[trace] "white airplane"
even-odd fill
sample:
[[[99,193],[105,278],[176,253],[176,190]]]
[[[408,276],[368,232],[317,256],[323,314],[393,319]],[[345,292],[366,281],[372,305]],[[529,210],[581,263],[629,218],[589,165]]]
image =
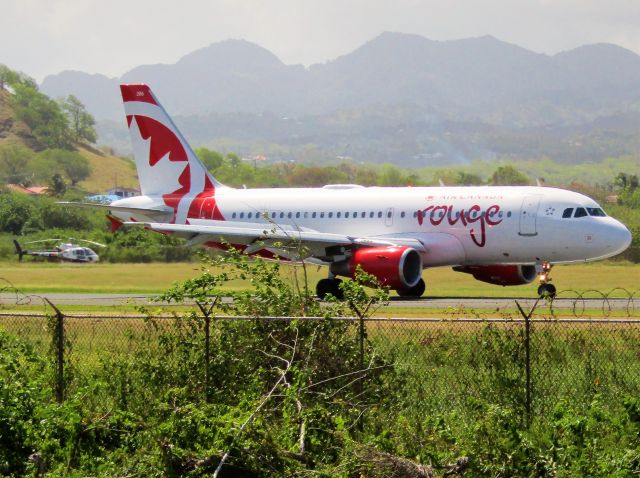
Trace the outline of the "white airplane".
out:
[[[625,250],[631,242],[631,233],[622,223],[606,215],[595,201],[579,193],[547,187],[366,187],[350,184],[325,186],[320,188],[235,189],[220,184],[202,165],[148,85],[120,85],[139,178],[141,195],[115,201],[107,206],[114,225],[140,223],[151,230],[188,239],[188,244],[215,248],[236,247],[248,254],[271,258],[302,259],[329,267],[328,278],[319,281],[316,290],[320,299],[330,293],[339,297],[341,293],[337,276],[352,277],[358,265],[401,296],[418,297],[424,293],[423,269],[451,265],[454,270],[471,274],[478,280],[500,285],[530,284],[539,274],[541,279],[540,294],[556,294],[547,274],[552,264],[591,261],[611,257]]]

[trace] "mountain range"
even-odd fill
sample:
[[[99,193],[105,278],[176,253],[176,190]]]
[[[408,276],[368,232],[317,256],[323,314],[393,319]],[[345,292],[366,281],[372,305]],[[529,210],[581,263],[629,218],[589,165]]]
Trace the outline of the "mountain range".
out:
[[[125,147],[119,83],[148,82],[193,143],[234,149],[242,154],[264,153],[282,159],[320,160],[347,156],[357,160],[392,161],[407,165],[444,164],[477,158],[550,156],[565,163],[600,159],[605,155],[638,154],[640,141],[640,55],[611,44],[588,45],[554,55],[539,54],[489,36],[441,42],[410,34],[384,33],[354,51],[329,62],[310,66],[286,65],[266,49],[244,40],[227,40],[189,53],[174,64],[141,65],[117,78],[71,71],[45,77],[40,90],[53,97],[75,94],[99,122],[100,139]]]

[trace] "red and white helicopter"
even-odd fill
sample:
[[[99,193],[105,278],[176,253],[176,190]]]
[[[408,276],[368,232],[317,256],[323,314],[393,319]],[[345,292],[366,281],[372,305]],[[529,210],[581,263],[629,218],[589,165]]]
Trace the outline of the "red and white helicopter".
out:
[[[606,214],[594,200],[577,192],[545,187],[366,187],[355,185],[331,185],[320,188],[234,189],[223,185],[210,175],[147,85],[120,85],[140,183],[141,195],[115,201],[106,207],[114,224],[140,224],[152,230],[185,238],[189,244],[221,249],[228,243],[248,254],[271,258],[301,259],[301,250],[306,261],[328,266],[328,277],[317,284],[317,296],[341,295],[338,276],[352,277],[358,265],[403,297],[419,297],[425,292],[423,269],[445,266],[473,275],[476,279],[498,285],[525,284],[541,278],[539,293],[554,295],[555,289],[549,282],[549,270],[553,264],[590,261],[611,257],[625,250],[631,242],[631,234],[623,224]]]
[[[51,248],[35,250],[27,250],[22,247],[17,240],[13,240],[16,250],[16,254],[18,254],[19,261],[22,261],[23,256],[27,255],[45,259],[51,261],[85,263],[93,263],[99,261],[99,256],[93,249],[70,242],[65,242],[60,239],[48,239],[28,242],[24,244],[52,243],[63,241]],[[107,247],[103,244],[93,241],[78,239],[78,241],[101,247]]]

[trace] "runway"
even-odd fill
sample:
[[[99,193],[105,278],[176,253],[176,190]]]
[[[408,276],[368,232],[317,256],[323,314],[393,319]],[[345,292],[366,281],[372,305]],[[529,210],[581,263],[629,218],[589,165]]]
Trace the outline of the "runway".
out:
[[[496,316],[517,311],[516,300],[526,312],[536,304],[536,298],[528,297],[511,297],[507,298],[485,297],[424,297],[419,299],[407,300],[392,296],[387,309],[404,309],[415,315],[418,309],[423,309],[427,312],[444,311],[449,316],[458,313],[462,315],[472,314],[476,311],[481,311],[485,314],[494,312]],[[45,297],[57,306],[73,305],[80,306],[114,307],[132,305],[141,305],[170,307],[176,304],[154,301],[157,295],[151,294],[46,293],[26,295],[6,292],[0,293],[0,306],[5,307],[27,305],[42,305]],[[537,302],[537,312],[542,313],[553,311],[560,311],[579,317],[590,314],[600,317],[610,315],[636,317],[640,316],[640,294],[631,294],[627,297],[609,298],[594,291],[585,293],[560,296],[550,303],[542,299]],[[230,301],[231,297],[222,300]]]

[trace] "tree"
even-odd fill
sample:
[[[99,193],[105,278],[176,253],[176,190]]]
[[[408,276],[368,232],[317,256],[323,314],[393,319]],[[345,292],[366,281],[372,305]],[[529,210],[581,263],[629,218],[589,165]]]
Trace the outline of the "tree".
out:
[[[196,149],[195,153],[209,171],[213,172],[223,165],[224,161],[224,156],[220,153],[214,150],[211,150],[205,147],[201,147]]]
[[[0,148],[0,172],[3,182],[13,184],[29,185],[32,179],[32,175],[29,168],[31,154],[29,150],[23,147],[14,145]]]
[[[63,178],[59,173],[55,173],[49,180],[49,193],[54,196],[59,196],[57,197],[63,196],[66,191],[67,186]]]
[[[228,153],[227,155],[227,159],[231,165],[232,169],[236,170],[240,165],[241,163],[241,159],[237,154],[233,153]]]
[[[69,95],[66,99],[62,101],[61,105],[67,116],[71,130],[73,140],[76,142],[86,141],[92,144],[96,142],[97,136],[94,126],[95,121],[92,115],[87,112],[85,106],[78,98],[73,95]]]
[[[14,92],[13,102],[17,118],[27,124],[36,140],[43,148],[69,148],[70,133],[66,117],[57,103],[38,91],[36,87],[27,80],[22,80],[13,86]]]
[[[0,64],[0,90],[4,89],[6,86],[10,86],[15,83],[19,81],[19,75],[15,72],[7,67],[6,65]]]
[[[52,167],[57,169],[61,172],[65,174],[70,181],[73,188],[76,184],[90,176],[91,168],[88,160],[76,152],[59,149],[52,149],[41,152],[38,156],[50,163]]]
[[[527,177],[512,166],[510,165],[498,167],[491,177],[490,182],[493,185],[528,185],[529,181]]]

